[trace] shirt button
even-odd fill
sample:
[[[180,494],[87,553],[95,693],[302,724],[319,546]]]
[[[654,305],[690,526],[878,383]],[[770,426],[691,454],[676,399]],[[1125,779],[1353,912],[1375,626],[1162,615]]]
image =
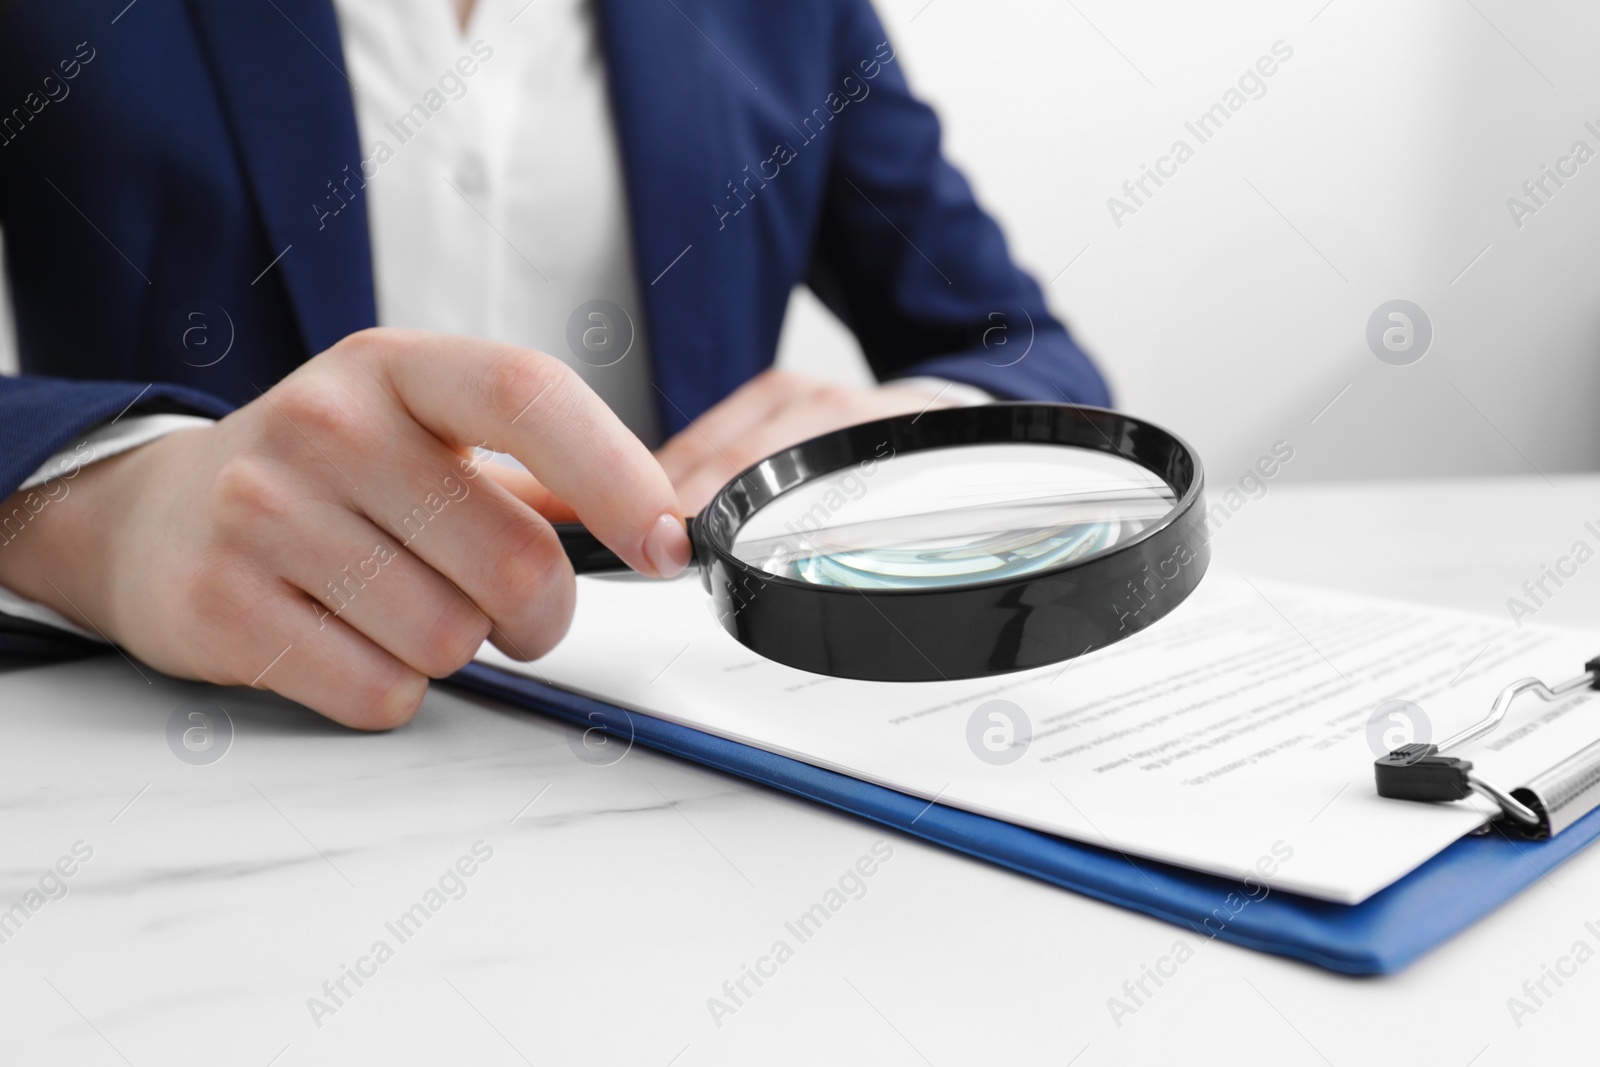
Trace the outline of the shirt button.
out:
[[[486,167],[480,156],[475,153],[466,153],[460,161],[457,170],[457,184],[462,193],[470,197],[480,196],[487,191],[488,183]]]

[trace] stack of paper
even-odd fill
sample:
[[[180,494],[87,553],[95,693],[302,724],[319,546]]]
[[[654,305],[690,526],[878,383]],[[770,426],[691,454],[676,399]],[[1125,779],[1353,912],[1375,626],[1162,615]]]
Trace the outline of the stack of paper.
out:
[[[1575,675],[1600,648],[1600,637],[1213,572],[1188,602],[1143,634],[1062,665],[988,679],[903,685],[832,679],[780,666],[745,649],[719,627],[695,575],[664,583],[628,576],[579,578],[578,613],[569,636],[550,656],[522,665],[485,646],[480,661],[603,700],[928,799],[1074,839],[1329,900],[1356,904],[1483,823],[1491,807],[1481,800],[1435,805],[1379,799],[1372,784],[1374,754],[1410,740],[1439,740],[1481,716],[1501,687],[1528,674],[1554,681]],[[1484,777],[1509,789],[1600,736],[1587,689],[1559,704],[1518,705],[1506,727],[1461,752]]]

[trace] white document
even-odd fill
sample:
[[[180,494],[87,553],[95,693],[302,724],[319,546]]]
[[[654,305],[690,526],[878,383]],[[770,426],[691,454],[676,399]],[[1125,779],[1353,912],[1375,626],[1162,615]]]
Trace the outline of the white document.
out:
[[[1375,795],[1369,719],[1387,699],[1411,700],[1430,720],[1410,736],[1404,718],[1387,714],[1373,729],[1383,750],[1410,740],[1440,740],[1481,716],[1500,688],[1528,674],[1555,682],[1580,673],[1585,660],[1600,652],[1600,635],[1564,631],[1214,572],[1186,603],[1140,635],[1062,665],[988,679],[900,684],[830,679],[769,662],[741,646],[718,625],[696,574],[665,583],[629,576],[580,578],[576,620],[564,643],[536,664],[518,664],[485,645],[480,661],[619,705],[925,798],[1091,844],[1339,902],[1359,903],[1484,822],[1492,806],[1478,798],[1449,805],[1387,800]],[[1585,690],[1557,704],[1519,703],[1499,730],[1461,752],[1483,777],[1509,790],[1600,736],[1600,709]],[[1005,719],[975,712],[994,699],[1019,707],[1031,725],[1006,734]]]

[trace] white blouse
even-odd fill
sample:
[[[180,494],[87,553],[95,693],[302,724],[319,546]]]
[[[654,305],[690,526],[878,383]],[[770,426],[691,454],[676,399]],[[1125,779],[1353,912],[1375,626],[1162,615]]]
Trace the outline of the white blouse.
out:
[[[544,351],[569,363],[648,446],[661,441],[633,259],[625,192],[593,0],[476,0],[465,32],[446,0],[334,0],[353,89],[363,164],[325,201],[330,210],[357,196],[365,197],[371,232],[379,323],[494,339]]]

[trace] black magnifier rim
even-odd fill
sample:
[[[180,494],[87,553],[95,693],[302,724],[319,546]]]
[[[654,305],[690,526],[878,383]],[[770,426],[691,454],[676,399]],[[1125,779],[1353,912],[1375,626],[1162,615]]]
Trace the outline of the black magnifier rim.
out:
[[[1210,560],[1204,521],[1204,475],[1199,457],[1183,439],[1152,423],[1110,410],[1080,405],[1017,402],[942,409],[851,426],[786,448],[748,468],[723,487],[690,526],[702,579],[719,622],[730,635],[764,657],[802,670],[835,677],[882,681],[939,681],[999,675],[1065,661],[1137,633],[1171,611],[1197,587]],[[825,586],[771,574],[736,557],[731,549],[744,522],[780,494],[817,478],[907,453],[969,445],[1009,443],[1058,444],[1122,457],[1152,471],[1172,489],[1176,500],[1171,513],[1119,545],[1060,566],[1009,578],[946,586],[882,589]]]

